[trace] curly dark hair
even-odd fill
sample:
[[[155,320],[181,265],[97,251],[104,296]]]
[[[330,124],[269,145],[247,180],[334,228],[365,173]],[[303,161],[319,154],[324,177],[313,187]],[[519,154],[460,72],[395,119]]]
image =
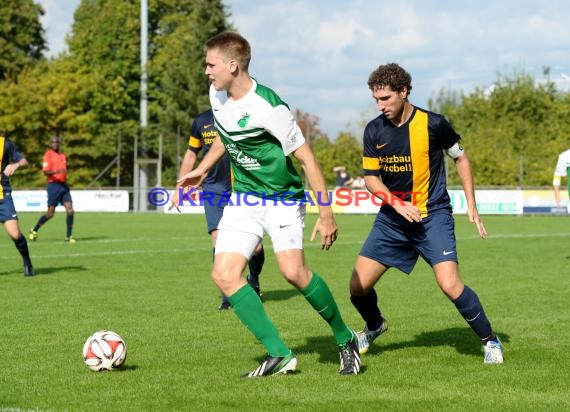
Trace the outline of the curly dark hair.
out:
[[[377,88],[388,86],[394,91],[399,92],[406,88],[409,94],[412,88],[411,82],[412,80],[411,75],[399,65],[395,63],[390,63],[385,65],[381,65],[370,74],[368,81],[369,88],[373,91]]]

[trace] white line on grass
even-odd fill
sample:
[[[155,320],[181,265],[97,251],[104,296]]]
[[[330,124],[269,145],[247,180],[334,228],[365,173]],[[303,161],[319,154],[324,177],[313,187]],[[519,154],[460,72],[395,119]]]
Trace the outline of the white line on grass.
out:
[[[212,249],[208,246],[201,246],[193,245],[192,248],[162,248],[120,250],[93,252],[77,252],[54,254],[32,254],[33,259],[58,259],[66,257],[112,256],[129,255],[177,254],[186,254],[190,252],[206,252]],[[501,239],[536,238],[565,237],[570,237],[570,232],[560,232],[558,233],[538,233],[516,234],[500,234],[488,236],[488,240]],[[117,239],[106,241],[87,241],[84,243],[100,243],[129,242],[131,245],[138,241],[144,242],[153,241],[162,243],[188,239],[176,237],[174,238],[161,239],[153,238]],[[337,241],[334,245],[349,245],[362,244],[365,239],[363,236],[356,241]],[[457,237],[457,241],[479,239],[478,235]],[[321,247],[318,241],[313,242],[305,241],[305,247]],[[15,257],[11,254],[7,256],[2,252],[0,260],[11,260]],[[266,241],[264,245],[267,249],[272,249],[271,243]],[[70,249],[78,245],[68,245]],[[11,249],[14,246],[9,245]]]

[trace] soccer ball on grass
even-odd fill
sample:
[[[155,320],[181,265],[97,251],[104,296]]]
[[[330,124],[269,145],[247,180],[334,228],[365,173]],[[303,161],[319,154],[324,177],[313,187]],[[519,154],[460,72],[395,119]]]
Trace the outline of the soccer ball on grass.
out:
[[[121,367],[125,361],[127,352],[125,343],[119,334],[112,331],[103,330],[96,332],[87,339],[83,347],[83,356],[85,364],[93,371],[113,370]]]

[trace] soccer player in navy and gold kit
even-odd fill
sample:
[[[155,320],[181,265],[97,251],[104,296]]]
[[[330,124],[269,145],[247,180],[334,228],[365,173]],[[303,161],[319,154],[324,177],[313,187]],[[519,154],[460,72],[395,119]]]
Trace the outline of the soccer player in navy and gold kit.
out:
[[[454,160],[465,193],[469,220],[476,225],[480,238],[486,237],[486,230],[479,217],[476,206],[470,162],[460,143],[460,137],[443,116],[413,106],[408,100],[411,89],[411,76],[396,63],[379,66],[369,77],[368,83],[381,114],[365,127],[363,165],[367,189],[384,202],[356,261],[350,284],[351,301],[366,323],[364,330],[358,333],[360,353],[365,353],[374,339],[387,330],[388,326],[380,311],[374,286],[389,268],[395,267],[409,275],[420,255],[431,266],[440,289],[453,303],[483,344],[486,364],[503,363],[502,345],[494,332],[475,292],[463,283],[459,272],[452,209],[448,195],[444,159],[444,151]]]
[[[10,178],[18,168],[29,165],[27,161],[19,151],[15,144],[9,139],[4,136],[0,135],[0,221],[3,225],[5,230],[12,240],[23,259],[24,269],[24,277],[34,276],[34,272],[26,239],[22,234],[19,227],[17,215],[11,194],[12,190],[10,182]]]
[[[230,159],[226,154],[209,173],[203,184],[203,192],[206,197],[203,203],[206,217],[208,232],[211,236],[214,246],[217,239],[218,225],[223,214],[223,210],[228,201],[232,190]],[[214,126],[214,117],[211,109],[199,114],[195,118],[191,128],[191,133],[188,143],[188,148],[181,166],[179,176],[182,176],[193,169],[201,150],[205,156],[218,134]],[[259,278],[265,259],[264,249],[260,243],[248,264],[249,270],[248,281],[257,294],[261,297]],[[232,306],[226,296],[222,296],[222,300],[219,309],[225,311]],[[180,186],[178,184],[172,199],[172,204],[178,207]]]

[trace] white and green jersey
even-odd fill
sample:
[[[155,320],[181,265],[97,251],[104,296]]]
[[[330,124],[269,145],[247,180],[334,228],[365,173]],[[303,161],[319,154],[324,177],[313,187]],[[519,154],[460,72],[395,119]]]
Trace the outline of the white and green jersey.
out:
[[[570,149],[569,149],[559,155],[556,167],[554,172],[555,176],[567,176],[567,171],[570,167]]]
[[[253,87],[245,96],[237,100],[229,99],[225,90],[216,91],[214,87],[210,86],[210,100],[215,120],[215,126],[227,152],[230,156],[233,176],[233,191],[240,193],[255,193],[259,196],[278,196],[284,199],[302,199],[304,194],[304,186],[288,155],[305,143],[304,137],[288,107],[275,92],[252,79]]]

